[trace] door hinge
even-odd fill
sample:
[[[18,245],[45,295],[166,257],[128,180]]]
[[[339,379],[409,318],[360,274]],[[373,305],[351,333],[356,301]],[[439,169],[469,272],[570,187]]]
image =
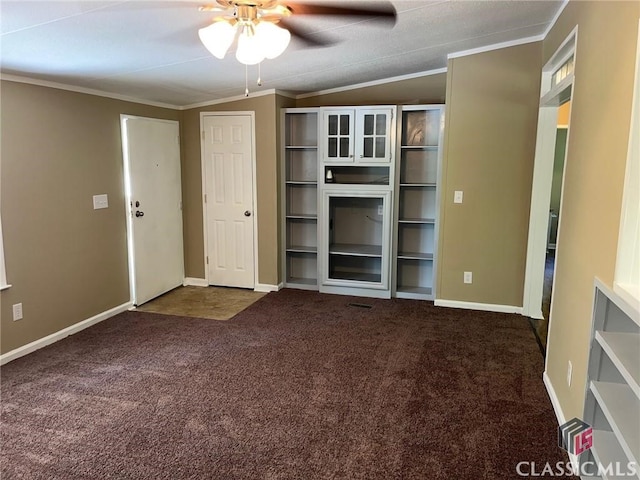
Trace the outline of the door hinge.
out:
[[[207,194],[204,194],[204,203],[207,203]]]
[[[207,255],[206,257],[206,263],[208,266],[209,263],[209,259]]]
[[[204,142],[205,138],[205,132],[203,129],[201,132],[201,138]]]

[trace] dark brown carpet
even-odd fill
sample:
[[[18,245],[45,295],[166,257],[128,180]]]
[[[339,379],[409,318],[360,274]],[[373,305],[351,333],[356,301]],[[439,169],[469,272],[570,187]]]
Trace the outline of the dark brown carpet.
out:
[[[567,459],[556,445],[556,421],[541,380],[542,358],[525,317],[439,308],[430,303],[407,300],[374,300],[288,290],[269,294],[227,323],[129,311],[2,367],[1,479],[515,479],[517,462],[556,463]],[[350,302],[371,304],[371,309],[349,306]]]

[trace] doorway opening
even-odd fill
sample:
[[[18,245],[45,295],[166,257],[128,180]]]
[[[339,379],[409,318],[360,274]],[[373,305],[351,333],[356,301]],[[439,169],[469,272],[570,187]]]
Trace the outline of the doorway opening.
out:
[[[571,98],[574,78],[575,54],[577,26],[542,69],[540,108],[539,111],[530,213],[523,305],[523,315],[530,318],[543,354],[546,354],[548,341],[547,336],[553,316],[553,284],[556,274],[556,263],[562,254],[562,246],[560,242],[563,180],[565,170],[571,111]]]
[[[570,115],[571,102],[569,100],[558,107],[558,117],[553,164],[553,174],[551,186],[547,241],[543,287],[543,293],[541,305],[543,319],[534,321],[535,330],[542,348],[546,348],[554,275],[559,222],[563,180]]]

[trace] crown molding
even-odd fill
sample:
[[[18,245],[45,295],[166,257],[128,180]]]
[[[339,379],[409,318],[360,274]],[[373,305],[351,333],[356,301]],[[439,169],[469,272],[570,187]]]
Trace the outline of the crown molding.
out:
[[[181,106],[159,102],[155,102],[138,98],[87,88],[43,80],[8,74],[0,73],[0,80],[28,84],[50,88],[97,96],[123,101],[151,106],[176,110],[181,110]]]
[[[550,32],[557,22],[562,13],[569,2],[569,0],[564,0],[561,6],[558,10],[547,28],[543,34],[543,38],[546,38],[547,36]]]
[[[447,58],[450,59],[458,58],[481,53],[527,44],[538,42],[544,40],[545,34],[523,38],[506,42],[498,43],[476,48],[452,53],[448,54]]]
[[[209,106],[243,100],[280,93],[275,89],[270,89],[254,93],[250,93],[249,95],[239,95],[231,97],[227,97],[210,101],[200,102],[195,104],[191,104],[179,107],[180,110],[187,110]]]
[[[442,68],[398,76],[367,82],[341,87],[296,95],[295,99],[301,99],[323,95],[337,93],[368,87],[382,85],[394,82],[434,75],[445,73],[447,72],[447,68]]]

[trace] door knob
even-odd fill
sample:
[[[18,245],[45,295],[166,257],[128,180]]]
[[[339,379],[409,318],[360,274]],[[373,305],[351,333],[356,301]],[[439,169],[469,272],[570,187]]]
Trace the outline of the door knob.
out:
[[[140,211],[136,211],[135,215],[136,217],[140,217],[144,216],[144,212]]]
[[[247,210],[244,212],[244,216],[248,217],[251,216],[251,212]]]

